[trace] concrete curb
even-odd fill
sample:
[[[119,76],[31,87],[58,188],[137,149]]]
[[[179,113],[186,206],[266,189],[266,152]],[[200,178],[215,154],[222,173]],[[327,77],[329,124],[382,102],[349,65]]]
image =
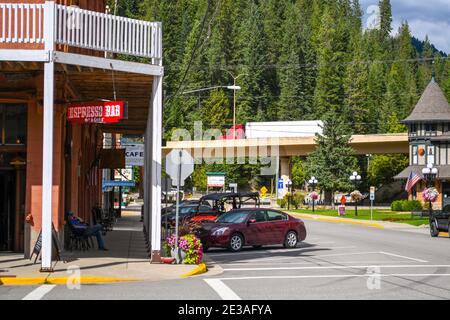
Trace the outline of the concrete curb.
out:
[[[181,277],[188,277],[197,275],[202,274],[207,272],[207,267],[205,263],[200,263],[197,268],[192,271],[182,275]]]
[[[300,218],[317,220],[322,221],[324,221],[336,223],[343,223],[355,225],[360,225],[369,227],[380,228],[382,229],[386,227],[385,226],[381,224],[370,222],[360,221],[352,219],[336,218],[321,216],[314,216],[301,214],[297,213],[289,212],[289,214],[300,217]]]
[[[0,285],[41,285],[46,284],[65,285],[69,282],[74,284],[74,277],[53,277],[55,278],[47,277],[0,277]],[[80,284],[109,283],[120,282],[128,282],[137,281],[137,279],[125,278],[116,278],[98,277],[82,276],[79,281]]]

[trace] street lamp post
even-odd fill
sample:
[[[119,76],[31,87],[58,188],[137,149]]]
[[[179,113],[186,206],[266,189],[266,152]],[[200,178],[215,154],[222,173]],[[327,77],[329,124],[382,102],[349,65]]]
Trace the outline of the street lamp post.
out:
[[[432,187],[438,174],[438,169],[433,167],[434,166],[430,163],[426,167],[422,169],[422,173],[424,177],[427,187],[428,188]],[[431,225],[432,219],[432,213],[433,211],[431,199],[429,199],[429,221]]]
[[[292,194],[292,181],[289,179],[286,183],[288,190],[288,212],[290,209],[290,205]]]
[[[312,189],[312,192],[316,191],[315,190],[316,185],[317,187],[318,180],[313,176],[308,182]],[[315,201],[313,197],[312,199],[312,210],[314,214],[315,211]]]
[[[355,171],[349,178],[352,183],[354,184],[355,188],[356,190],[360,181],[361,183],[361,176]],[[355,216],[358,216],[357,205],[358,199],[356,199],[355,202]]]
[[[192,90],[186,91],[181,94],[189,94],[198,93],[199,95],[198,102],[199,108],[200,106],[200,93],[206,91],[222,88],[230,90],[233,90],[234,94],[233,115],[233,140],[235,139],[236,135],[236,91],[241,90],[241,87],[236,85],[236,80],[240,77],[244,75],[245,74],[241,74],[236,77],[233,77],[234,81],[234,85],[224,86],[218,86],[203,88]]]
[[[246,75],[245,73],[235,76],[234,74],[229,71],[225,69],[221,69],[227,72],[233,79],[234,83],[233,86],[228,86],[227,88],[234,91],[233,111],[233,132],[234,132],[233,136],[233,140],[235,139],[236,121],[236,92],[237,90],[241,90],[241,86],[237,86],[237,79],[239,79],[241,77]]]

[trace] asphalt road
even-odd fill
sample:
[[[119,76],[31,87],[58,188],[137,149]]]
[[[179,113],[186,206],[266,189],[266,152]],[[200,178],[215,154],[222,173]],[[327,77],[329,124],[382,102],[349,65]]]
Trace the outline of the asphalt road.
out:
[[[295,249],[287,250],[281,247],[270,247],[257,250],[249,249],[233,254],[223,250],[211,250],[208,254],[208,259],[212,265],[212,271],[204,275],[184,279],[160,282],[146,282],[88,285],[82,285],[79,290],[70,290],[64,286],[54,286],[0,287],[0,299],[141,299],[207,299],[250,299],[254,300],[283,299],[450,299],[450,238],[432,238],[427,234],[414,233],[319,221],[305,220],[308,232],[307,239]]]

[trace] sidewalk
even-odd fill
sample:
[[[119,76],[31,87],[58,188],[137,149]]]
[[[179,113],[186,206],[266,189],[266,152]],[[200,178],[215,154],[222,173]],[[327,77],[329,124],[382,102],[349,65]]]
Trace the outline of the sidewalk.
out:
[[[381,228],[392,229],[400,231],[409,232],[419,233],[424,234],[429,234],[429,226],[414,226],[407,224],[403,223],[399,223],[384,221],[376,221],[355,219],[329,216],[314,214],[306,214],[302,213],[288,212],[289,214],[299,218],[308,219],[338,223],[343,223],[356,225],[360,225],[368,227]]]
[[[67,272],[68,268],[79,268],[83,283],[111,282],[122,281],[154,281],[179,279],[184,275],[194,271],[198,267],[194,265],[181,265],[151,264],[147,253],[144,236],[140,219],[140,211],[128,211],[124,210],[121,217],[114,227],[114,231],[108,232],[104,239],[108,251],[100,251],[93,249],[86,251],[66,251],[62,253],[62,259],[68,262],[57,262],[54,267],[55,273],[39,273],[40,263],[35,264],[30,260],[24,259],[22,254],[0,254],[0,283],[6,284],[11,283],[32,284],[38,277],[65,283],[65,278],[70,277],[72,273]]]

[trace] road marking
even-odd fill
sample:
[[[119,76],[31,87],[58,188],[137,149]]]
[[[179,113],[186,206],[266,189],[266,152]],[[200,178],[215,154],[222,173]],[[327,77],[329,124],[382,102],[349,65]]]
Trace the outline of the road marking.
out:
[[[367,269],[375,265],[356,265],[354,266],[322,266],[300,267],[284,267],[262,268],[230,268],[228,269],[224,268],[223,271],[263,271],[286,270],[314,270],[337,269]],[[433,267],[438,268],[450,268],[450,265],[376,265],[374,266],[385,268],[429,268]]]
[[[207,254],[208,257],[213,257],[213,258],[225,256],[234,256],[254,254],[264,254],[277,253],[296,252],[308,250],[309,250],[313,247],[304,247],[306,248],[288,249],[273,249],[257,251],[253,251],[233,253],[230,252],[226,253],[215,254],[211,253],[212,254]],[[353,249],[357,247],[355,246],[344,246],[340,247],[332,247],[326,248],[331,250],[334,249]],[[261,258],[259,259],[263,259],[265,258]]]
[[[390,256],[406,259],[418,262],[427,263],[428,263],[428,261],[420,259],[413,258],[405,256],[395,254],[386,252],[380,251],[381,254],[384,254]]]
[[[243,300],[225,284],[219,279],[205,279],[203,280],[224,300]]]
[[[37,288],[24,297],[22,300],[40,300],[53,289],[57,285],[41,285],[41,286]]]
[[[241,266],[264,265],[280,265],[278,264],[287,265],[314,265],[321,266],[321,264],[330,263],[335,263],[331,261],[329,262],[316,262],[318,261],[310,262],[286,262],[278,263],[270,262],[271,260],[267,262],[263,261],[255,263],[250,262],[230,263],[221,263],[220,266]],[[355,264],[359,263],[368,264],[379,266],[383,266],[382,262],[383,263],[414,263],[411,261],[404,261],[400,260],[396,261],[395,260],[391,261],[371,261],[347,261],[337,262],[340,264]],[[278,261],[275,258],[273,261]]]
[[[315,275],[293,276],[269,276],[247,277],[235,277],[215,279],[214,280],[228,281],[237,280],[250,280],[273,279],[297,279],[320,278],[355,278],[374,277],[374,274],[365,274],[357,275],[353,274],[351,275]],[[378,274],[375,276],[384,277],[450,277],[450,274],[434,274],[436,273],[430,274],[405,274]]]

